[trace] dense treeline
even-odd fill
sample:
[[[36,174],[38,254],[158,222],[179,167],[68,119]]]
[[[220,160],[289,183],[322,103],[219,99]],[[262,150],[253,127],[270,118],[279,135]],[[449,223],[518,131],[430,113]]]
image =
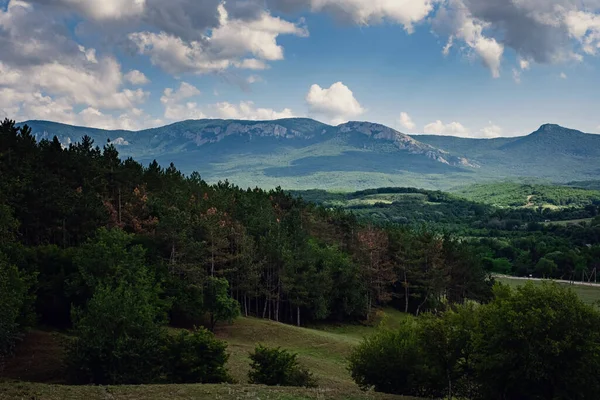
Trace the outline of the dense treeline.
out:
[[[583,303],[573,291],[555,284],[545,283],[539,287],[529,283],[515,291],[500,285],[495,288],[495,299],[486,305],[464,304],[436,315],[430,314],[407,321],[397,330],[384,330],[366,339],[353,352],[350,358],[350,370],[355,381],[362,387],[384,392],[432,398],[483,400],[554,400],[595,399],[600,397],[600,376],[595,372],[600,366],[600,334],[598,330],[600,311]]]
[[[392,224],[402,226],[430,226],[450,232],[475,248],[475,252],[484,258],[484,266],[487,271],[512,275],[584,280],[595,280],[599,265],[600,245],[600,205],[590,204],[580,208],[572,207],[553,210],[546,208],[499,208],[462,199],[446,193],[406,188],[382,188],[346,194],[317,191],[297,192],[302,196],[329,206],[335,206],[352,211],[359,219],[374,221],[380,224]],[[572,223],[551,223],[566,220],[577,220]]]
[[[470,200],[482,203],[495,205],[501,207],[522,207],[526,206],[535,207],[546,207],[550,206],[567,207],[584,207],[588,205],[600,205],[600,192],[595,190],[590,190],[574,187],[539,184],[533,184],[510,182],[499,182],[501,183],[481,184],[476,184],[460,190],[456,193]]]
[[[12,121],[5,121],[0,128],[0,231],[3,237],[0,250],[3,281],[16,295],[9,323],[7,339],[28,322],[20,320],[26,307],[46,326],[73,327],[80,344],[75,344],[70,354],[81,369],[93,356],[103,357],[99,349],[114,346],[111,353],[127,352],[131,345],[126,338],[143,337],[146,343],[162,343],[162,333],[155,329],[167,323],[182,326],[204,325],[211,330],[217,322],[234,318],[239,313],[300,325],[309,321],[326,320],[350,321],[367,319],[375,307],[391,303],[405,311],[417,313],[470,299],[485,301],[491,297],[491,284],[480,259],[470,248],[454,238],[423,229],[417,230],[400,227],[380,228],[357,220],[353,215],[337,210],[328,210],[300,200],[280,190],[241,189],[226,182],[209,185],[196,173],[186,177],[172,165],[164,169],[155,162],[145,167],[131,159],[120,160],[115,147],[109,143],[99,148],[88,137],[65,148],[58,140],[36,142],[27,127],[17,128]],[[123,333],[124,341],[102,342],[89,336],[110,309],[124,319],[139,320],[141,325],[113,327]],[[121,372],[105,375],[108,367],[98,373],[88,369],[84,380],[115,382]],[[144,371],[150,376],[160,372]]]

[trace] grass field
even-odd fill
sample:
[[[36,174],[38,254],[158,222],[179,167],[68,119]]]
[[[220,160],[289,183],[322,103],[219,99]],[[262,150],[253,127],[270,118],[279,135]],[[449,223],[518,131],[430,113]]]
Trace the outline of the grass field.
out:
[[[270,387],[251,385],[152,385],[130,386],[76,386],[54,385],[17,382],[13,383],[0,383],[0,399],[47,400],[107,400],[154,400],[177,399],[211,400],[215,399],[228,400],[307,400],[311,399],[320,400],[409,400],[409,398],[361,391],[354,389],[345,390],[333,389],[309,389]]]
[[[564,283],[558,283],[572,289],[584,302],[588,304],[600,306],[600,284],[596,286],[592,286],[580,285]],[[506,277],[496,277],[496,280],[500,282],[508,285],[512,287],[517,287],[523,285],[527,282],[532,282],[535,284],[540,284],[543,282],[539,280],[513,279]]]
[[[173,385],[133,387],[89,388],[48,385],[63,383],[61,334],[42,331],[31,331],[18,347],[15,357],[6,365],[4,379],[18,382],[0,384],[0,398],[31,399],[74,399],[84,398],[88,400],[111,398],[116,399],[158,399],[162,398],[227,399],[280,399],[284,400],[307,399],[378,399],[399,397],[383,397],[359,391],[349,375],[346,359],[352,348],[360,342],[362,338],[375,332],[377,328],[360,325],[321,325],[310,328],[303,328],[255,318],[239,318],[232,324],[218,327],[216,335],[227,342],[230,355],[228,366],[231,374],[239,385]],[[315,391],[286,388],[276,389],[246,385],[250,361],[248,355],[255,347],[257,343],[287,349],[298,354],[300,362],[311,370],[317,379],[320,389]],[[379,313],[378,318],[380,324],[393,328],[409,317],[395,310],[387,309]]]
[[[594,219],[592,218],[587,218],[585,219],[568,220],[562,221],[557,221],[545,222],[542,224],[547,225],[552,225],[550,224],[558,225],[562,225],[564,226],[574,224],[588,223],[592,221]]]

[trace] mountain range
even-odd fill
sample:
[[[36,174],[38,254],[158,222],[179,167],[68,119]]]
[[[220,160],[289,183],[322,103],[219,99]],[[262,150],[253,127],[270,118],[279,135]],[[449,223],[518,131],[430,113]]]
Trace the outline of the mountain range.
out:
[[[407,135],[385,126],[368,122],[350,122],[334,127],[311,119],[295,118],[269,121],[213,120],[188,120],[161,127],[139,131],[107,130],[73,126],[47,121],[28,121],[18,124],[30,126],[37,140],[57,138],[64,146],[81,140],[85,134],[101,146],[109,142],[115,145],[122,157],[131,157],[145,164],[155,160],[165,166],[172,162],[186,174],[196,170],[208,181],[227,180],[241,186],[281,187],[293,189],[360,189],[384,186],[412,186],[433,189],[446,189],[478,181],[519,177],[536,178],[559,183],[571,181],[595,180],[600,174],[600,135],[588,134],[550,124],[543,125],[530,135],[512,138],[474,139],[428,135]]]

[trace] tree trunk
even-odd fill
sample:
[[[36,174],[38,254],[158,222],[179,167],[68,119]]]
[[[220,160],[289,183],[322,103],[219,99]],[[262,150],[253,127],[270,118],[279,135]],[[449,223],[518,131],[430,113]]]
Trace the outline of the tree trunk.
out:
[[[280,304],[281,286],[281,280],[282,279],[278,278],[278,288],[276,304],[275,309],[275,319],[278,323],[279,321],[279,312]]]
[[[405,299],[405,313],[408,313],[409,305],[409,289],[407,280],[406,267],[404,269],[404,279]]]
[[[248,311],[247,296],[248,295],[244,294],[244,303],[245,317],[248,317]]]
[[[266,314],[267,310],[268,301],[267,297],[265,297],[265,301],[263,310],[262,317],[264,319],[266,318]]]
[[[121,190],[119,186],[118,193],[118,216],[119,224],[121,227],[122,219],[122,213],[121,194]]]
[[[297,306],[297,326],[299,327],[301,326],[300,315],[300,308],[301,307]]]

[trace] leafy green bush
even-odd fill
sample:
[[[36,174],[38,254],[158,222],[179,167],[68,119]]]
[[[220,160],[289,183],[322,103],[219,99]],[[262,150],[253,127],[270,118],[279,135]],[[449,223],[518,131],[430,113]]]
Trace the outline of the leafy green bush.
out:
[[[530,282],[514,291],[507,287],[496,286],[496,299],[479,310],[479,320],[472,345],[474,352],[477,379],[481,387],[481,399],[589,399],[600,399],[600,375],[591,372],[600,370],[600,313],[595,309],[583,303],[573,291],[556,284],[545,283],[538,287]]]
[[[365,338],[362,343],[353,350],[349,358],[349,369],[354,380],[362,389],[374,388],[376,391],[397,394],[412,395],[416,396],[421,394],[421,378],[424,368],[419,351],[415,326],[411,320],[402,324],[399,329],[393,331],[389,330],[383,330],[372,336]]]
[[[80,384],[138,384],[155,382],[159,379],[161,371],[161,352],[165,339],[165,332],[157,322],[157,310],[151,301],[152,291],[148,284],[143,284],[144,278],[140,277],[143,281],[131,283],[122,281],[116,288],[105,285],[98,285],[85,310],[75,309],[73,313],[75,339],[68,344],[66,358],[67,370],[70,382]]]
[[[164,364],[166,380],[170,383],[219,383],[232,381],[225,366],[229,356],[226,352],[227,343],[216,339],[212,333],[205,329],[198,329],[193,332],[183,331],[177,335],[168,337],[165,345],[163,362]]]
[[[363,388],[374,387],[376,391],[430,398],[441,397],[480,400],[503,400],[507,399],[540,400],[593,399],[600,398],[600,375],[591,372],[600,369],[600,312],[582,302],[573,291],[556,284],[535,285],[530,282],[514,291],[502,285],[495,286],[495,299],[488,304],[478,305],[465,305],[438,315],[425,315],[405,324],[398,331],[384,331],[365,339],[350,355],[350,370],[355,381]]]
[[[28,291],[31,283],[27,276],[18,270],[14,265],[10,264],[4,254],[0,253],[0,371],[2,368],[4,357],[12,353],[15,343],[19,337],[24,324],[23,317],[27,315],[26,305],[28,304]]]
[[[312,374],[305,368],[299,365],[297,359],[297,354],[290,353],[279,348],[268,348],[258,344],[253,353],[250,354],[251,364],[251,370],[249,374],[250,383],[269,385],[315,387],[317,386],[316,381]]]
[[[229,282],[224,278],[208,277],[204,287],[204,306],[210,316],[210,329],[214,330],[215,326],[218,321],[226,321],[231,322],[240,315],[240,304],[229,295]]]

